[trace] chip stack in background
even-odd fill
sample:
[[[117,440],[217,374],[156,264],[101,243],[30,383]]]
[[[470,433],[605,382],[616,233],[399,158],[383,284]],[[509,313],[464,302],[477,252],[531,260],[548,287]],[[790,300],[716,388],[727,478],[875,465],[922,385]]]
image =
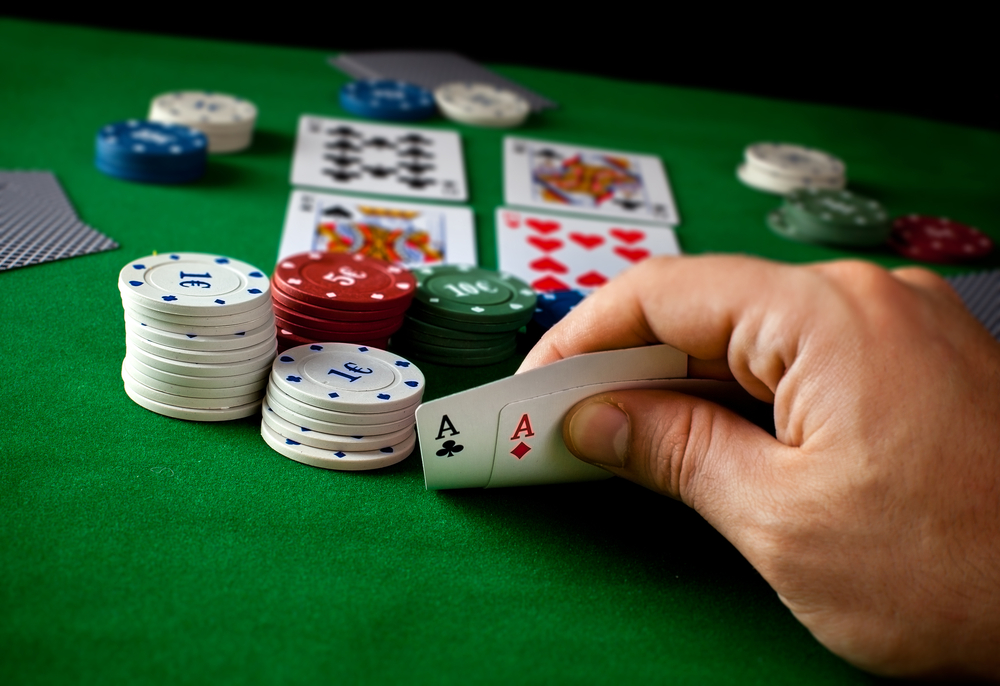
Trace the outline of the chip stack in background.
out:
[[[535,311],[532,319],[528,326],[528,332],[532,339],[539,337],[554,326],[582,301],[586,295],[582,292],[577,290],[564,290],[542,293],[538,295]]]
[[[436,114],[434,95],[429,91],[417,85],[397,80],[387,79],[361,80],[347,83],[341,89],[339,95],[340,104],[347,111],[357,116],[373,119],[393,121],[416,121],[428,118]]]
[[[960,263],[972,261],[988,256],[992,252],[994,245],[992,239],[976,228],[945,217],[937,217],[913,214],[898,217],[893,221],[891,234],[888,241],[890,248],[907,258],[926,262],[943,263]]]
[[[453,121],[474,126],[496,128],[511,128],[521,125],[529,115],[531,107],[527,100],[512,91],[498,88],[490,84],[453,82],[441,85],[434,92],[434,97],[442,113]]]
[[[536,304],[536,292],[526,283],[512,275],[464,265],[437,265],[413,270],[417,280],[416,295],[402,327],[392,338],[393,346],[418,359],[451,366],[477,366],[498,363],[515,353],[517,332],[532,319]]]
[[[423,396],[424,376],[415,364],[389,352],[365,346],[333,343],[305,345],[287,350],[275,359],[263,411],[261,435],[271,448],[288,458],[317,467],[338,470],[363,470],[380,468],[399,462],[411,453],[416,443],[415,412]]]
[[[197,421],[226,421],[258,413],[276,350],[274,321],[271,309],[269,281],[265,274],[251,265],[228,257],[195,253],[166,253],[133,260],[121,270],[118,283],[125,314],[126,352],[121,372],[127,395],[140,406],[166,416]]]
[[[802,189],[844,189],[846,182],[846,166],[842,161],[825,152],[787,143],[754,143],[744,150],[744,161],[737,169],[737,177],[745,184],[758,190],[783,195]]]
[[[272,278],[272,298],[280,350],[309,343],[338,342],[361,344],[377,348],[387,348],[389,336],[399,329],[416,290],[416,281],[409,271],[402,267],[358,253],[307,252],[294,255],[279,261]]]
[[[885,242],[891,230],[889,216],[878,201],[844,190],[828,190],[808,189],[791,192],[785,199],[783,206],[770,213],[767,219],[768,226],[779,236],[803,242],[855,247],[868,247],[880,245]]]
[[[201,178],[206,171],[208,141],[203,133],[183,125],[135,120],[129,120],[106,125],[99,130],[96,139],[95,167],[109,176],[132,181],[163,184],[187,183]]]
[[[227,94],[205,91],[179,91],[158,95],[152,100],[148,117],[150,121],[183,125],[201,131],[207,136],[209,153],[227,153],[241,151],[250,146],[257,117],[257,108],[252,102]]]

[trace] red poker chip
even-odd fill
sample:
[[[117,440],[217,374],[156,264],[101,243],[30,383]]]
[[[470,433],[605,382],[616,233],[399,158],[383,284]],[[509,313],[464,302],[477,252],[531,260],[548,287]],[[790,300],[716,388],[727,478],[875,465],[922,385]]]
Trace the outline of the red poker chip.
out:
[[[375,309],[369,311],[359,310],[338,310],[301,301],[281,290],[280,284],[272,278],[272,301],[288,310],[298,312],[315,318],[324,319],[334,317],[339,321],[363,322],[384,319],[395,316],[402,316],[408,308],[410,302],[405,302],[391,308]]]
[[[387,337],[400,328],[402,322],[398,321],[389,326],[383,326],[377,329],[373,329],[357,331],[342,331],[326,329],[315,329],[296,322],[287,320],[276,314],[275,319],[276,325],[281,329],[285,329],[298,336],[315,340],[335,340],[341,342],[362,342],[370,338],[376,338]]]
[[[351,321],[342,321],[337,317],[338,311],[329,311],[328,316],[323,318],[313,317],[285,307],[278,302],[272,303],[274,314],[283,320],[298,325],[321,331],[340,332],[349,333],[374,331],[393,326],[397,328],[403,323],[403,313],[382,319],[359,322]]]
[[[417,282],[407,269],[357,253],[308,252],[295,255],[279,261],[274,271],[274,279],[284,293],[306,302],[328,308],[355,311],[366,311],[392,309],[408,304],[415,292]]]
[[[979,230],[947,218],[918,215],[905,215],[894,220],[891,234],[888,240],[889,245],[900,254],[914,260],[939,263],[946,263],[977,259],[988,255],[993,249],[993,241]]]
[[[277,327],[277,351],[279,354],[289,349],[303,345],[315,343],[348,342],[356,343],[370,347],[380,349],[386,349],[388,346],[388,337],[382,338],[373,338],[355,341],[350,341],[332,340],[326,337],[322,338],[314,339],[303,337]]]

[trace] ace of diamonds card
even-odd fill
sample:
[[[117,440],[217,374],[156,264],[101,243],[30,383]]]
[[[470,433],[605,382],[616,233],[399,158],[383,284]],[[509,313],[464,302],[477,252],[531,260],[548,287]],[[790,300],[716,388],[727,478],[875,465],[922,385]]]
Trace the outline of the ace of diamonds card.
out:
[[[602,149],[512,137],[504,139],[504,179],[506,204],[539,209],[677,226],[680,221],[664,168],[659,158],[651,155]]]
[[[517,275],[538,291],[587,290],[597,288],[627,268],[653,255],[676,255],[680,253],[675,234],[670,227],[654,227],[542,214],[501,207],[497,209],[496,224],[499,269]]]
[[[397,125],[376,124],[304,115],[299,120],[291,177],[291,184],[354,192],[455,201],[465,201],[468,195],[460,139],[456,132]]]

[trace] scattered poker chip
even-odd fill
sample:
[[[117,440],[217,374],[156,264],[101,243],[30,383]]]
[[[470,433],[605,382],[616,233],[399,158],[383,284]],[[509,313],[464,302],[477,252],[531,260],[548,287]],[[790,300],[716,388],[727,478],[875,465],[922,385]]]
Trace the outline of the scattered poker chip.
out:
[[[358,451],[376,450],[383,447],[400,443],[406,440],[413,431],[412,424],[392,433],[373,435],[361,435],[365,427],[355,427],[355,435],[348,435],[323,432],[285,420],[273,410],[265,399],[262,409],[263,419],[276,433],[293,438],[302,444],[329,450]]]
[[[292,423],[326,433],[349,435],[355,435],[361,432],[367,435],[377,435],[396,432],[408,426],[412,426],[414,414],[419,403],[386,413],[370,414],[360,414],[331,411],[308,404],[291,397],[273,385],[266,395],[269,406],[280,416]]]
[[[324,345],[311,345],[290,349],[277,356],[272,367],[272,384],[294,398],[321,408],[361,414],[381,413],[411,405],[423,395],[424,377],[417,367],[402,357],[379,349],[340,343]]]
[[[166,416],[197,421],[221,421],[248,416],[259,411],[278,344],[270,304],[270,290],[267,278],[253,266],[228,258],[192,253],[171,253],[146,257],[125,265],[118,278],[124,313],[126,353],[121,372],[127,395],[140,406]]]
[[[785,195],[800,189],[818,189],[841,190],[846,184],[846,167],[842,161],[825,152],[787,143],[754,143],[744,150],[744,163],[737,168],[737,177],[745,184],[758,190]]]
[[[376,469],[396,464],[410,455],[416,443],[416,429],[411,430],[410,435],[401,443],[367,451],[352,451],[330,450],[304,445],[293,438],[279,435],[267,423],[262,421],[261,426],[261,434],[267,444],[278,453],[291,459],[311,466],[335,470],[351,471]]]
[[[208,152],[215,153],[237,152],[250,146],[258,113],[255,105],[247,100],[226,94],[207,91],[179,91],[158,95],[152,100],[148,117],[150,121],[183,125],[200,131],[206,135],[208,143]]]
[[[893,221],[891,234],[888,241],[891,248],[906,258],[925,262],[948,263],[974,260],[984,257],[992,252],[994,245],[992,240],[976,228],[942,217],[935,217],[911,214],[899,217]]]
[[[453,121],[476,126],[502,128],[515,127],[523,123],[530,113],[530,105],[527,100],[512,91],[501,89],[490,84],[453,82],[441,85],[434,92],[434,98],[443,114]]]
[[[265,274],[251,265],[228,257],[195,253],[164,253],[135,260],[124,266],[119,275],[119,289],[123,298],[141,307],[167,314],[194,316],[216,316],[237,315],[267,306],[270,298],[270,284]]]
[[[341,106],[350,113],[365,118],[396,121],[414,121],[428,118],[434,115],[436,111],[434,95],[425,89],[413,84],[402,81],[387,79],[359,80],[345,84],[340,90],[339,97]]]
[[[501,272],[495,272],[470,266],[437,265],[418,269],[414,272],[418,280],[415,300],[424,308],[443,317],[465,321],[498,324],[524,320],[531,315],[536,303],[536,292],[526,283],[512,275]]]
[[[203,176],[206,168],[208,141],[203,133],[185,126],[138,120],[129,120],[106,125],[99,130],[96,139],[95,166],[107,175],[128,180],[152,183],[184,183],[193,181]]]
[[[767,224],[774,232],[782,237],[803,242],[856,247],[871,247],[884,243],[891,229],[886,211],[878,201],[845,190],[801,189],[788,194],[782,207],[768,214]]]
[[[333,309],[369,311],[404,306],[412,299],[416,284],[415,279],[406,269],[360,254],[310,252],[292,256],[279,262],[274,273],[275,285],[287,294],[310,303]]]

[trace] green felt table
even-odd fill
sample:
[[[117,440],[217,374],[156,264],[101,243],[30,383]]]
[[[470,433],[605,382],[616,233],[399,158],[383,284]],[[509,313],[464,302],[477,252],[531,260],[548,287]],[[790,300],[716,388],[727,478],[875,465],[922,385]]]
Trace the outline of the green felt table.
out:
[[[258,419],[215,424],[173,420],[148,412],[126,398],[119,374],[125,347],[117,274],[126,261],[157,251],[198,251],[231,255],[271,271],[287,204],[294,129],[301,112],[343,117],[334,94],[347,77],[329,68],[321,51],[170,38],[0,20],[0,169],[53,169],[83,220],[121,242],[119,250],[0,273],[3,376],[0,397],[0,683],[831,683],[876,682],[819,646],[729,543],[685,507],[624,482],[452,492],[425,492],[419,457],[374,473],[341,473],[307,467],[278,456],[260,439]],[[852,187],[882,200],[892,213],[921,212],[957,217],[999,238],[996,190],[1000,185],[1000,134],[900,116],[496,65],[497,71],[561,103],[561,108],[533,118],[519,133],[528,136],[657,154],[667,166],[682,218],[678,233],[684,251],[757,254],[794,263],[857,255],[894,267],[904,261],[884,251],[857,253],[787,242],[767,232],[763,219],[777,200],[739,185],[733,171],[747,142],[785,139],[832,151],[847,161]],[[94,134],[103,123],[144,115],[152,95],[192,87],[237,93],[259,104],[256,142],[247,153],[214,158],[203,181],[182,187],[133,184],[103,176],[92,165]],[[434,120],[426,125],[461,132],[483,266],[495,266],[493,209],[502,202],[502,133]],[[424,365],[429,399],[508,375],[520,360],[474,370]]]

